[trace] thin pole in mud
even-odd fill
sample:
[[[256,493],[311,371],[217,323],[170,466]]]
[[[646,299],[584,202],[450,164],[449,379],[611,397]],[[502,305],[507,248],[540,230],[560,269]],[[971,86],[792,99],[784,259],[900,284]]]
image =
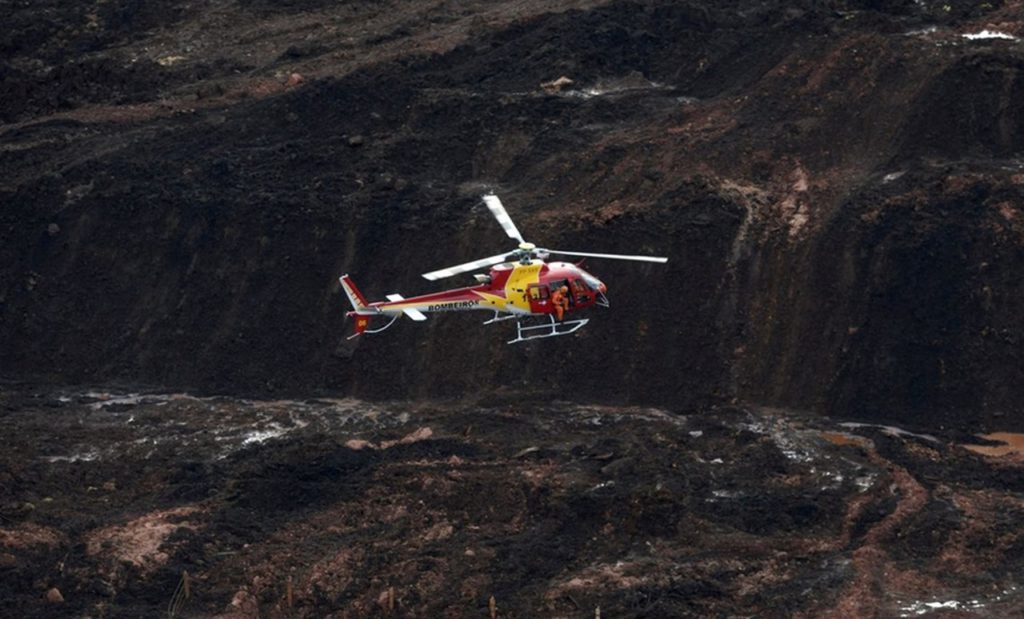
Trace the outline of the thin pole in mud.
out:
[[[184,605],[186,600],[190,597],[190,585],[187,571],[183,571],[182,577],[179,581],[169,603],[167,611],[167,615],[169,619],[174,619],[178,614]]]
[[[601,619],[601,613],[600,606],[595,607],[595,619]]]
[[[287,579],[286,590],[286,600],[288,608],[293,608],[293,578],[290,574]]]
[[[492,595],[489,599],[489,603],[488,603],[490,614],[490,619],[496,619],[497,615],[497,606],[495,597]]]

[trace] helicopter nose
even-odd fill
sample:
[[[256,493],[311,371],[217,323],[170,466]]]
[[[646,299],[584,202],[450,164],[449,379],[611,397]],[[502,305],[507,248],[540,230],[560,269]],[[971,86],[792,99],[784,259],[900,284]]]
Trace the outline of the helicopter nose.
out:
[[[603,294],[607,293],[607,286],[602,282],[600,282],[598,288],[599,292]]]

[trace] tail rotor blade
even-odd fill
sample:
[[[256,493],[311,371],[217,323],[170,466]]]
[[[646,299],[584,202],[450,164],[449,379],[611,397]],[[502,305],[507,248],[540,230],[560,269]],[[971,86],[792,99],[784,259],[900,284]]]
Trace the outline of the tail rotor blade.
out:
[[[636,261],[658,263],[666,263],[669,259],[666,257],[631,255],[611,254],[578,252],[549,249],[548,252],[551,253],[572,256],[603,258]]]
[[[509,237],[517,240],[521,243],[525,242],[522,236],[503,206],[499,198],[496,195],[491,194],[483,196],[484,202]]]
[[[426,273],[422,275],[425,279],[432,281],[475,270],[482,267],[486,267],[506,261],[507,252],[478,260]]]

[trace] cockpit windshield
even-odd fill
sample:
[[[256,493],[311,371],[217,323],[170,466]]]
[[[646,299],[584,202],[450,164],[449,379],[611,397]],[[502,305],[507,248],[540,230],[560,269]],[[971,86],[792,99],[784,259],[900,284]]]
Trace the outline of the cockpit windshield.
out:
[[[589,287],[592,290],[596,291],[600,290],[601,282],[595,277],[582,269],[578,269],[580,275]]]

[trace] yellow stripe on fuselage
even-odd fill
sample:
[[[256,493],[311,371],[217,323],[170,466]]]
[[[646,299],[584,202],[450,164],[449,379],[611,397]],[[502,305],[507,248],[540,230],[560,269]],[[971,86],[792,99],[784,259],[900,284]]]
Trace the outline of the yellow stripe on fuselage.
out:
[[[541,269],[544,263],[540,260],[532,260],[530,264],[526,265],[519,263],[515,264],[512,272],[509,276],[505,286],[505,294],[509,305],[521,311],[530,312],[530,307],[528,296],[528,285],[539,283]],[[516,311],[510,307],[509,311]]]
[[[539,260],[533,260],[531,264],[526,265],[519,263],[514,264],[505,285],[505,297],[476,289],[471,292],[480,298],[476,303],[466,299],[435,299],[428,301],[419,301],[415,299],[408,299],[379,306],[369,310],[387,314],[396,314],[408,309],[415,309],[423,312],[446,311],[465,309],[483,309],[517,314],[530,313],[530,305],[528,297],[528,286],[540,282],[540,273],[544,263]]]
[[[508,302],[504,297],[486,292],[480,291],[474,291],[474,293],[482,299],[481,305],[486,307],[484,309],[492,309],[495,311],[508,311]]]

